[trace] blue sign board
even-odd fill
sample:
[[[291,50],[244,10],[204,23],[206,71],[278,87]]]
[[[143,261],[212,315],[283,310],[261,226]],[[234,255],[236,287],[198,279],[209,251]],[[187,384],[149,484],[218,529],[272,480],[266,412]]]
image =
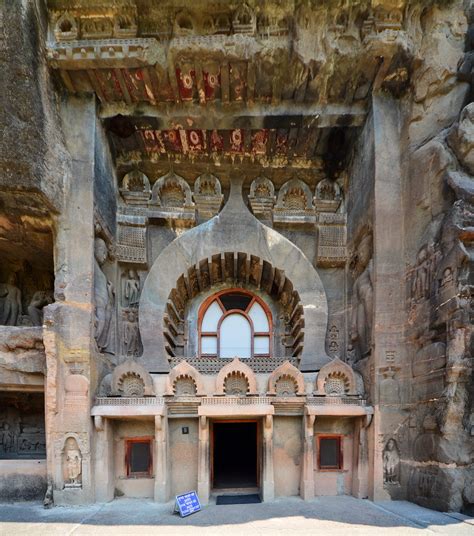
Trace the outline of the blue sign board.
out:
[[[181,517],[185,517],[194,513],[201,510],[201,506],[196,492],[192,491],[185,494],[177,495],[175,505],[175,512],[179,511]]]

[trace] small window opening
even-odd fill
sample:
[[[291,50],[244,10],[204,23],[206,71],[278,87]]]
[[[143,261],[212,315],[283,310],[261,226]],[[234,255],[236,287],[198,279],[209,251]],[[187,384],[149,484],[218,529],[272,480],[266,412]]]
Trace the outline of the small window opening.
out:
[[[341,436],[334,436],[332,437],[319,437],[318,460],[319,469],[326,470],[338,470],[342,469],[342,463]]]
[[[147,477],[151,476],[152,461],[151,450],[151,439],[131,439],[126,441],[127,447],[126,466],[127,464],[127,476],[132,477]]]

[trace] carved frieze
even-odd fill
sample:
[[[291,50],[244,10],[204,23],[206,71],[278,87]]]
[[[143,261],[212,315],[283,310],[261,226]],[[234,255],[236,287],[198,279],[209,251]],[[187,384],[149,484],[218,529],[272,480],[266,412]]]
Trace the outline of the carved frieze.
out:
[[[43,394],[13,393],[2,393],[0,397],[0,459],[45,458],[46,452],[45,426],[43,400]]]
[[[145,222],[138,218],[138,223],[135,225],[131,225],[119,222],[118,229],[118,236],[116,256],[118,261],[121,262],[142,265],[147,265],[146,230]]]
[[[118,6],[112,11],[109,9],[105,11],[95,7],[78,9],[74,5],[71,10],[60,12],[52,13],[52,23],[54,30],[54,36],[56,40],[60,42],[64,41],[114,38],[125,38],[136,37],[137,33],[137,23],[136,8],[130,6]]]
[[[322,267],[331,267],[344,266],[347,260],[347,215],[343,213],[321,213],[317,215],[318,240],[317,244],[316,265]]]

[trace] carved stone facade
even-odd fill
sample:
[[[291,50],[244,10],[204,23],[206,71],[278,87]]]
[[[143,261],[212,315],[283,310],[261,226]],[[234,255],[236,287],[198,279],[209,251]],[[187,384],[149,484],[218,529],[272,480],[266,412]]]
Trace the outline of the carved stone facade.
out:
[[[71,3],[65,0],[14,2],[3,12],[0,45],[6,59],[1,105],[6,114],[0,162],[0,495],[15,499],[46,495],[46,504],[85,504],[112,500],[115,494],[167,501],[175,494],[196,488],[204,505],[218,479],[219,426],[255,426],[255,483],[264,502],[291,495],[346,494],[377,500],[406,499],[443,510],[473,512],[473,373],[472,368],[474,200],[473,12],[460,0],[328,2],[203,2],[198,5],[168,0],[149,6],[134,0]],[[344,454],[338,465],[324,468],[324,437],[335,436]],[[248,433],[235,434],[239,441],[250,441]],[[137,470],[132,453],[143,457]]]

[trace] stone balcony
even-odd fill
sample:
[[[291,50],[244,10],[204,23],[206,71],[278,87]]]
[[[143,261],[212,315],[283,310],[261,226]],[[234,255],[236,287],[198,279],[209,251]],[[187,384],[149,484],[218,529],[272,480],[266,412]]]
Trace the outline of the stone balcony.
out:
[[[162,397],[157,397],[152,396],[148,397],[97,397],[94,405],[91,410],[91,416],[95,417],[118,418],[128,417],[133,418],[161,416],[166,414],[166,406]]]
[[[373,407],[366,404],[366,400],[356,397],[322,396],[318,397],[307,397],[305,408],[305,414],[309,415],[324,416],[331,416],[352,417],[373,415]]]
[[[373,414],[373,408],[367,405],[366,400],[356,397],[317,396],[297,397],[251,396],[187,396],[161,397],[150,396],[146,397],[96,397],[94,405],[90,415],[111,418],[120,418],[127,417],[144,418],[158,415],[172,417],[188,417],[201,416],[218,418],[223,417],[256,417],[266,415],[285,415],[290,416],[303,415],[336,416],[347,417],[368,416]]]

